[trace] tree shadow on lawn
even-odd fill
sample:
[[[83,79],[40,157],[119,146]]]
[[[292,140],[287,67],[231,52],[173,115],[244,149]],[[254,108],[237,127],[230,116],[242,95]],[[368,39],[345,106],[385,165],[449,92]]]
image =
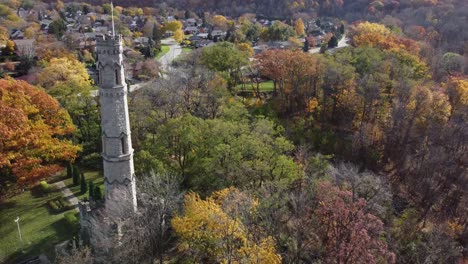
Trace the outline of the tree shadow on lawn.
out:
[[[25,245],[25,253],[21,253],[19,245],[17,251],[4,260],[4,263],[19,263],[33,257],[45,254],[49,259],[53,263],[55,259],[55,246],[63,241],[72,239],[74,235],[76,235],[78,230],[78,226],[75,230],[71,230],[67,224],[64,218],[59,220],[51,224],[51,225],[56,232],[56,236],[52,235],[46,237],[42,239],[33,246]]]

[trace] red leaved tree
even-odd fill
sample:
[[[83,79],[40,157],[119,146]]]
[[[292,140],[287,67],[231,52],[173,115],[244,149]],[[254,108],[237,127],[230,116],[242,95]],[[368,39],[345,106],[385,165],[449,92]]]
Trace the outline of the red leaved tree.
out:
[[[60,107],[57,101],[44,91],[25,82],[11,79],[0,79],[0,167],[2,178],[11,175],[15,176],[20,184],[38,180],[60,170],[60,163],[75,159],[80,148],[65,137],[70,135],[75,129],[66,110]],[[0,179],[1,183],[6,179]]]
[[[395,255],[387,249],[387,245],[382,238],[383,230],[383,223],[379,218],[371,214],[365,212],[365,207],[366,203],[364,199],[353,197],[351,192],[342,190],[328,182],[323,182],[318,184],[318,192],[317,196],[318,206],[315,212],[320,222],[320,230],[318,233],[321,237],[323,245],[326,251],[325,259],[326,263],[337,263],[341,264],[348,263],[395,263]]]

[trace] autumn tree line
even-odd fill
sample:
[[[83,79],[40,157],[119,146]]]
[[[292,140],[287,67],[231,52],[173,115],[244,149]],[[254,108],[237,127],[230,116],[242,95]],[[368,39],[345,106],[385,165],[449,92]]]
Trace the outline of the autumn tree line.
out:
[[[148,263],[170,261],[184,263],[455,263],[466,256],[467,233],[466,116],[468,84],[457,44],[448,54],[433,55],[446,49],[442,40],[425,42],[397,29],[398,21],[383,17],[389,10],[403,10],[419,4],[421,10],[434,5],[430,2],[394,4],[373,2],[368,14],[383,19],[383,24],[365,22],[350,24],[349,36],[352,46],[332,53],[311,55],[300,50],[270,50],[257,56],[249,63],[252,51],[239,43],[223,42],[191,53],[176,62],[173,70],[144,89],[129,95],[130,110],[139,196],[139,212],[121,226],[126,235],[117,242],[109,239],[107,227],[98,220],[94,221],[101,244],[109,249],[109,263]],[[58,171],[70,160],[95,169],[100,167],[100,149],[99,104],[89,94],[94,87],[82,62],[64,48],[39,50],[38,87],[11,79],[0,80],[0,166],[2,194],[17,186],[23,187]],[[274,90],[267,96],[255,91],[253,97],[245,98],[237,96],[238,85],[248,77],[254,88],[262,80],[273,80]],[[62,263],[94,263],[93,251],[83,247],[75,250],[71,256],[58,259]],[[324,5],[337,15],[343,7],[367,5],[359,1],[325,1]],[[248,34],[233,34],[236,38],[250,38]],[[253,32],[247,22],[244,32]],[[286,33],[292,30],[276,25]],[[262,34],[275,36],[274,30]]]
[[[156,260],[195,263],[314,263],[456,263],[463,258],[466,235],[466,177],[464,173],[466,92],[466,79],[459,75],[447,75],[443,84],[431,79],[430,69],[420,55],[418,43],[395,33],[382,25],[368,22],[354,25],[350,34],[353,46],[330,54],[306,54],[299,50],[275,50],[260,54],[250,66],[246,61],[247,55],[234,44],[222,43],[192,53],[178,61],[172,73],[130,97],[133,142],[136,149],[135,166],[138,176],[141,211],[124,225],[128,233],[121,241],[122,246],[111,249],[111,261],[143,263]],[[273,80],[275,88],[270,97],[257,96],[246,98],[236,96],[236,81],[245,71]],[[62,261],[93,261],[93,253],[84,247]],[[100,242],[104,245],[112,244],[103,233]]]

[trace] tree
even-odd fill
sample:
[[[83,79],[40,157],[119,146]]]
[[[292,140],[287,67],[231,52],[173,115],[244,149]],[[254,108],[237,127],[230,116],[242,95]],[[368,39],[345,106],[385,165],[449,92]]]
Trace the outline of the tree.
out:
[[[227,30],[228,26],[228,21],[225,16],[219,15],[214,15],[212,18],[212,23],[214,26],[223,30]]]
[[[27,56],[22,56],[20,59],[20,63],[16,66],[16,70],[19,76],[25,75],[29,73],[29,71],[35,64],[35,60],[33,57]]]
[[[80,183],[80,174],[79,170],[77,166],[73,166],[73,185],[76,186]]]
[[[88,184],[88,188],[89,200],[94,200],[95,195],[94,190],[95,190],[94,183],[93,181],[89,181]]]
[[[16,176],[19,183],[33,182],[50,175],[61,169],[60,163],[74,160],[80,147],[75,145],[67,138],[75,129],[67,112],[59,106],[58,102],[43,91],[22,81],[17,81],[10,79],[1,79],[0,85],[0,168],[6,175],[10,174]]]
[[[6,46],[2,48],[2,55],[7,56],[12,56],[14,54],[15,50],[15,43],[11,40],[7,40],[5,45]]]
[[[164,31],[171,31],[175,33],[177,30],[181,30],[183,26],[181,22],[177,20],[172,20],[174,21],[166,22],[163,27]]]
[[[69,161],[67,164],[67,178],[73,178],[73,167],[71,163]]]
[[[464,65],[464,57],[456,53],[448,52],[443,55],[441,63],[442,68],[444,69],[447,75],[451,75],[459,73],[463,73]]]
[[[96,201],[100,201],[104,199],[102,190],[100,186],[94,186],[93,195],[93,199]]]
[[[343,191],[327,182],[321,182],[318,187],[321,191],[317,193],[318,207],[315,211],[321,223],[321,227],[320,232],[323,244],[326,250],[326,261],[333,263],[395,263],[395,254],[388,250],[386,243],[379,238],[383,232],[383,224],[381,220],[373,215],[365,212],[366,202],[362,199],[354,199],[352,193],[347,191]]]
[[[207,47],[202,50],[201,59],[202,63],[210,69],[221,73],[225,75],[228,80],[228,88],[232,90],[240,81],[241,75],[241,67],[248,64],[247,55],[246,53],[239,50],[234,44],[227,42],[221,42],[209,47]]]
[[[341,23],[340,26],[339,31],[342,36],[345,32],[345,27],[344,23]]]
[[[184,35],[183,31],[180,29],[179,29],[175,31],[173,37],[175,41],[180,43],[181,42],[183,41]]]
[[[85,177],[83,173],[81,173],[80,182],[80,190],[81,194],[85,194],[87,190],[87,186]]]
[[[0,26],[0,44],[2,44],[2,45],[6,43],[6,42],[9,38],[9,32],[7,28],[3,26]]]
[[[336,36],[334,34],[329,41],[328,43],[328,47],[330,48],[334,48],[338,46],[338,40]]]
[[[153,27],[153,31],[152,38],[155,44],[154,47],[155,49],[160,50],[161,48],[161,40],[163,37],[163,33],[161,27],[158,23],[154,23]]]
[[[236,263],[247,260],[252,263],[281,263],[281,256],[276,253],[275,247],[271,237],[261,237],[257,238],[258,234],[254,234],[250,233],[248,228],[242,221],[242,216],[249,217],[248,214],[254,210],[258,202],[234,188],[230,188],[216,192],[205,200],[202,200],[196,193],[190,193],[185,196],[184,203],[184,215],[175,217],[172,221],[172,225],[176,233],[181,239],[180,249],[187,256],[189,261],[196,262],[225,263]]]
[[[281,22],[282,21],[274,21],[272,25],[266,29],[264,28],[260,34],[261,39],[265,40],[266,41],[285,41],[289,39],[289,37],[293,37],[295,34],[295,30],[290,26]]]
[[[303,36],[305,33],[304,27],[304,23],[301,18],[299,18],[295,21],[294,26],[294,27],[296,34],[296,35],[301,36]]]
[[[304,43],[303,50],[304,52],[308,52],[310,48],[310,46],[308,38],[306,36]]]
[[[48,93],[56,97],[59,101],[68,111],[74,123],[79,129],[76,135],[78,139],[83,145],[83,156],[91,155],[93,153],[100,152],[100,125],[98,104],[95,98],[89,96],[93,86],[92,80],[89,77],[84,64],[73,58],[64,57],[60,58],[53,58],[47,63],[42,72],[38,74],[38,81],[39,85],[46,89]],[[92,166],[96,166],[94,163]]]
[[[49,28],[48,33],[53,34],[55,35],[57,39],[61,39],[67,29],[67,27],[63,19],[59,18],[59,19],[53,21],[49,26]]]

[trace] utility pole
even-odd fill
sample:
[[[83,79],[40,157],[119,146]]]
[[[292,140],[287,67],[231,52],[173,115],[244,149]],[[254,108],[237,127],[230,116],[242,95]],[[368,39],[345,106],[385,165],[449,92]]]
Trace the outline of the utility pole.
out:
[[[18,215],[17,218],[14,220],[17,224],[18,231],[19,235],[19,237],[21,244],[21,252],[24,253],[24,244],[21,233],[19,222],[20,219]]]

